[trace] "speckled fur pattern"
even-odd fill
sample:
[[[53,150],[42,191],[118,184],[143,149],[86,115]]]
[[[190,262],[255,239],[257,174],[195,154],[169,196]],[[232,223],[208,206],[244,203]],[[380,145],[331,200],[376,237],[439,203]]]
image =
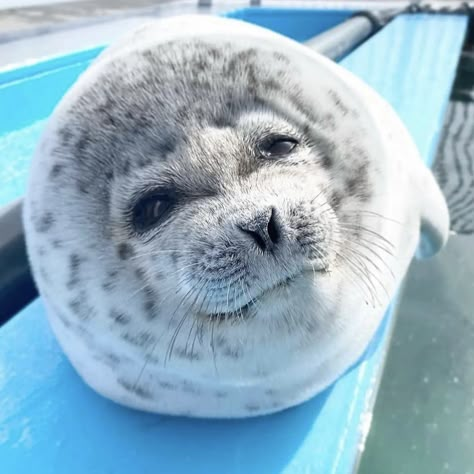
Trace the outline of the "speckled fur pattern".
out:
[[[421,160],[413,142],[391,108],[367,86],[339,66],[296,43],[273,32],[235,20],[204,16],[184,16],[159,20],[136,31],[102,53],[63,98],[50,119],[33,160],[24,211],[27,246],[33,273],[55,335],[77,372],[96,391],[118,403],[146,411],[196,417],[247,417],[275,412],[299,404],[326,388],[360,357],[374,333],[417,248],[421,230],[426,239],[420,251],[425,257],[437,252],[447,240],[449,217],[438,187]],[[175,204],[159,224],[141,233],[131,225],[131,210],[138,197],[157,188],[171,190]],[[271,251],[263,251],[239,228],[272,208],[279,230],[278,242]],[[298,147],[285,158],[266,159],[258,153],[258,141],[267,133],[290,134],[298,139]]]

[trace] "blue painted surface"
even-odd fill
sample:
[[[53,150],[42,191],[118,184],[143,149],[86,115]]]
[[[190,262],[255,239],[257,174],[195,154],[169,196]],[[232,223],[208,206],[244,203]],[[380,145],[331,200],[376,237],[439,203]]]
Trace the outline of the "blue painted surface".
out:
[[[0,206],[7,204],[11,201],[23,195],[25,190],[30,161],[46,121],[45,119],[0,136]],[[0,107],[2,103],[0,100]]]
[[[337,25],[351,16],[354,12],[347,10],[315,10],[311,9],[265,8],[260,8],[256,7],[237,10],[226,15],[227,16],[239,19],[265,27],[296,40],[302,42]]]
[[[33,78],[43,73],[48,73],[54,70],[58,70],[76,64],[86,63],[95,58],[105,47],[106,45],[79,51],[67,55],[54,57],[49,59],[20,67],[9,68],[0,74],[0,85],[2,85],[25,79],[31,80]]]
[[[443,125],[443,120],[456,70],[467,27],[467,18],[461,15],[449,17],[427,15],[407,15],[399,18],[390,24],[381,32],[340,63],[361,77],[392,104],[410,131],[427,163],[431,165],[434,158],[440,132]]]
[[[350,472],[357,452],[361,416],[371,399],[370,394],[388,344],[388,332],[394,314],[390,310],[365,356],[326,392],[307,403],[279,414],[250,420],[225,422],[189,420],[139,413],[117,406],[95,394],[83,384],[62,354],[48,327],[41,301],[37,300],[24,311],[0,329],[0,472],[20,474],[27,473],[173,473],[219,474],[288,473],[345,474]],[[392,103],[408,126],[427,162],[431,160],[438,137],[467,21],[464,17],[417,17],[400,17],[344,60],[343,65],[352,70],[378,90]],[[36,93],[41,95],[43,84],[40,80]]]

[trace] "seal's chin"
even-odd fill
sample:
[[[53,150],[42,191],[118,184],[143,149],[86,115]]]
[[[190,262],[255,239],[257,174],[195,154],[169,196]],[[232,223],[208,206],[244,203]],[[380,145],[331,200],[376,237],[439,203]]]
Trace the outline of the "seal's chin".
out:
[[[227,311],[212,313],[208,313],[206,316],[212,319],[226,320],[234,318],[245,319],[253,314],[252,310],[259,302],[262,298],[270,293],[290,287],[295,281],[297,279],[306,273],[310,273],[307,271],[301,271],[301,272],[291,276],[286,277],[272,286],[265,290],[257,296],[250,300],[240,307],[236,309],[232,309],[231,311]],[[311,273],[315,273],[312,270]]]

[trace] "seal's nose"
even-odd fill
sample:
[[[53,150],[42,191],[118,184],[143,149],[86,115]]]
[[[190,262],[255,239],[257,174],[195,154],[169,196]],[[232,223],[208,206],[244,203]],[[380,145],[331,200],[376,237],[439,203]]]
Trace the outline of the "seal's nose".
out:
[[[247,235],[252,238],[253,242],[263,251],[272,251],[279,241],[281,237],[281,227],[278,222],[276,209],[273,207],[267,207],[258,211],[250,218],[245,221],[238,224],[238,228]]]

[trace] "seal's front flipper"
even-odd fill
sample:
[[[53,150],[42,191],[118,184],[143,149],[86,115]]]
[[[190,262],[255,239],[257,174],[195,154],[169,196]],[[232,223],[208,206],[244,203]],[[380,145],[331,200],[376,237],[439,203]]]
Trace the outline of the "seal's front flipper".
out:
[[[421,177],[419,190],[420,206],[420,240],[416,256],[421,259],[432,257],[442,249],[447,242],[449,235],[450,217],[446,201],[439,186],[430,170],[424,167]]]

